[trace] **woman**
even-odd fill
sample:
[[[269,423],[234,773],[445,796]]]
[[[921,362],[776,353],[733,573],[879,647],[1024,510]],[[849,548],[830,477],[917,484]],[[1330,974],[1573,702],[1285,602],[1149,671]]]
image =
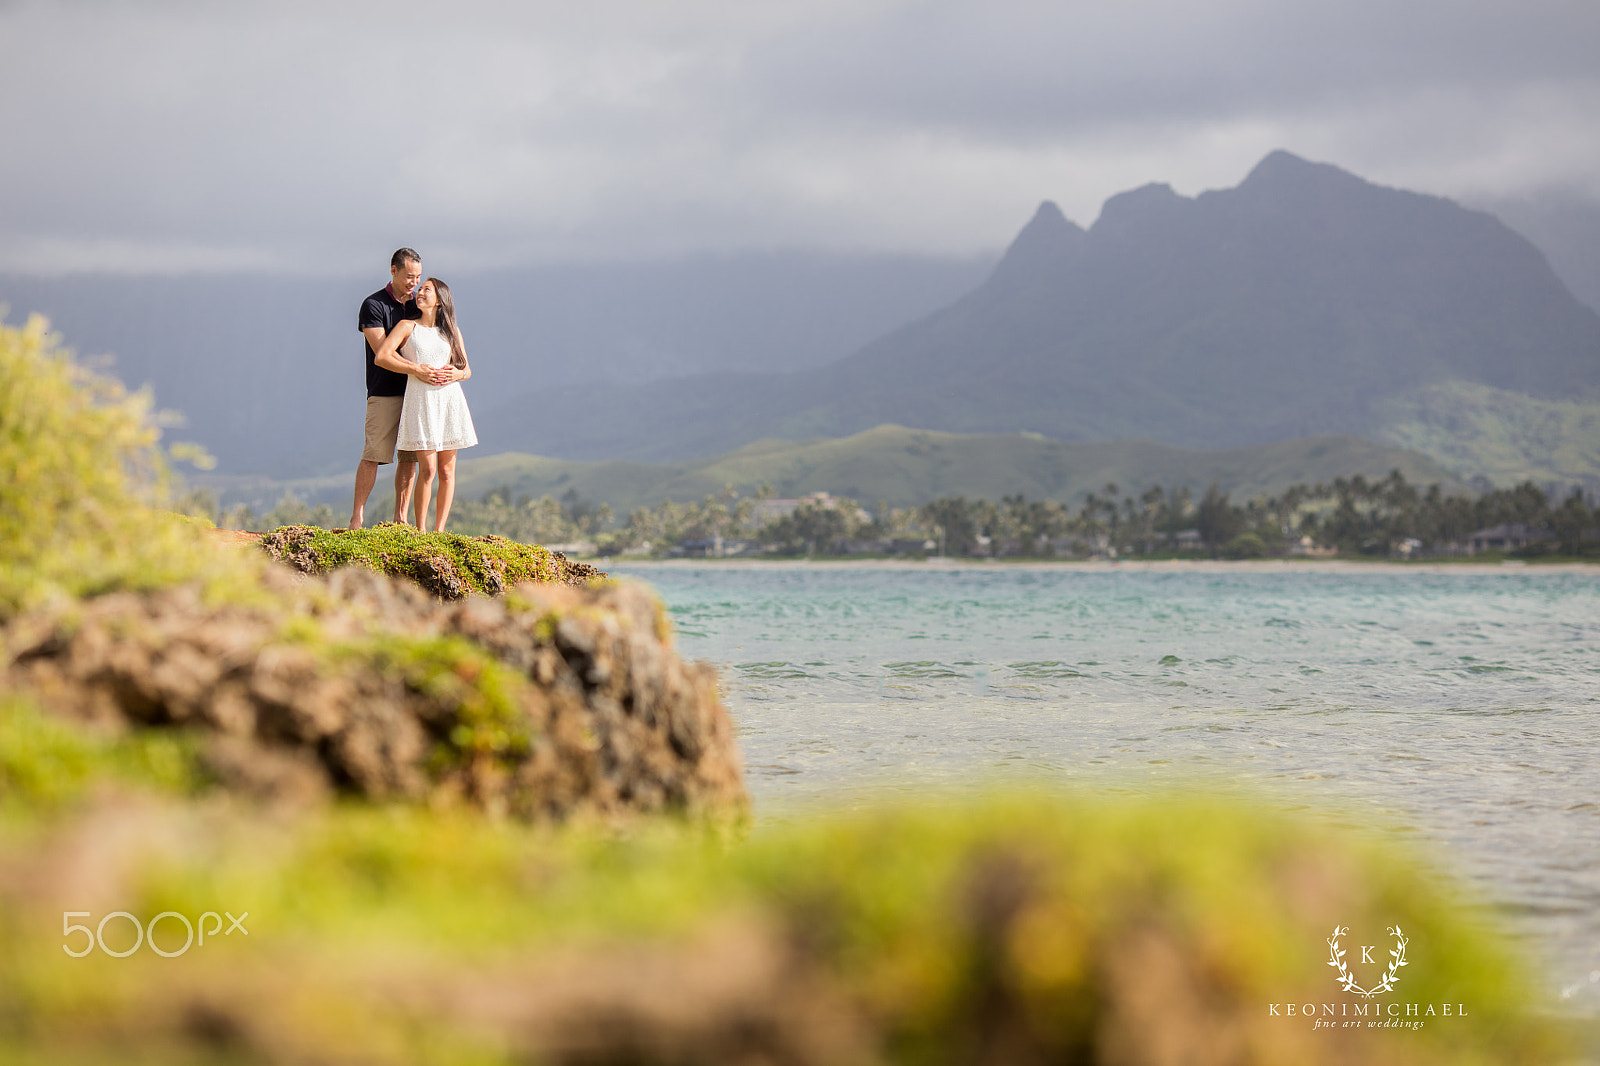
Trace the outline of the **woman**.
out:
[[[410,376],[403,399],[397,448],[417,453],[418,481],[413,495],[417,530],[427,532],[426,515],[435,476],[439,481],[434,529],[443,532],[453,500],[457,450],[478,443],[460,382],[471,376],[448,285],[436,278],[429,278],[419,286],[414,299],[421,318],[400,322],[385,339],[374,360],[375,364]]]

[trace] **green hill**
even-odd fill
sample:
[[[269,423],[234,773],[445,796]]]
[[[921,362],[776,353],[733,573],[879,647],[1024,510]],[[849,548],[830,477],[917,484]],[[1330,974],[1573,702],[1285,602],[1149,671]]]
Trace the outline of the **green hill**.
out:
[[[1276,492],[1295,482],[1314,483],[1357,473],[1376,478],[1398,467],[1411,482],[1459,490],[1480,474],[1502,488],[1530,479],[1541,484],[1600,486],[1600,403],[1545,400],[1487,386],[1458,382],[1422,389],[1382,403],[1371,440],[1347,436],[1313,437],[1225,450],[1188,451],[1148,441],[1093,443],[1051,441],[1037,434],[965,435],[884,425],[846,438],[803,441],[763,440],[710,460],[653,464],[633,460],[574,461],[511,452],[460,460],[461,498],[476,499],[490,489],[508,485],[515,495],[559,497],[571,490],[594,503],[609,503],[618,514],[668,498],[684,502],[721,492],[729,483],[746,496],[768,483],[782,497],[825,491],[872,503],[884,498],[894,506],[912,506],[950,494],[995,499],[1010,494],[1070,501],[1113,480],[1124,492],[1185,485],[1201,491],[1215,481],[1238,500]],[[217,490],[227,503],[247,502],[264,514],[287,492],[309,502],[329,502],[340,516],[348,510],[351,478],[341,475],[287,480],[250,476],[202,476],[196,480]]]
[[[577,462],[510,453],[460,462],[458,494],[470,500],[501,484],[532,497],[576,492],[587,500],[609,503],[618,514],[668,498],[687,502],[730,486],[747,496],[768,483],[779,496],[790,497],[821,491],[904,508],[953,494],[994,499],[1020,493],[1032,498],[1071,500],[1114,481],[1123,492],[1138,492],[1151,486],[1205,488],[1214,481],[1238,499],[1276,492],[1296,482],[1316,482],[1359,473],[1378,478],[1398,467],[1412,483],[1442,482],[1448,489],[1462,487],[1445,469],[1417,452],[1352,437],[1328,436],[1216,451],[1188,451],[1147,441],[1080,443],[1049,440],[1035,434],[965,435],[884,425],[847,438],[801,442],[764,440],[711,460],[671,464],[623,461]]]
[[[1565,400],[1544,400],[1511,391],[1459,381],[1435,386],[1384,401],[1376,407],[1381,419],[1373,435],[1387,443],[1429,454],[1449,469],[1471,475],[1483,475],[1501,487],[1531,479],[1538,483],[1583,484],[1591,490],[1600,489],[1600,403]]]

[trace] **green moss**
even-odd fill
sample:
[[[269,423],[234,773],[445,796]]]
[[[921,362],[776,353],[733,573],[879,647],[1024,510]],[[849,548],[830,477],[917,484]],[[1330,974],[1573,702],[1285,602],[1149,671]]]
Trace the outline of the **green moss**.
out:
[[[433,759],[436,768],[484,757],[513,762],[528,756],[534,736],[525,708],[529,705],[529,682],[521,673],[504,665],[479,646],[456,636],[430,639],[389,639],[353,648],[338,649],[335,655],[359,654],[381,672],[397,674],[411,690],[425,696],[439,708],[434,718],[442,739]]]
[[[371,528],[352,530],[297,526],[285,526],[264,535],[260,544],[269,553],[308,573],[324,573],[347,565],[361,565],[388,575],[415,580],[436,594],[451,596],[457,581],[466,592],[495,595],[521,581],[562,582],[578,571],[590,569],[565,562],[542,546],[523,544],[492,535],[473,537],[450,533],[420,533],[408,524],[384,523]]]
[[[126,735],[107,736],[43,713],[29,701],[12,696],[0,698],[0,800],[13,816],[29,810],[57,810],[80,803],[98,787],[111,783],[149,788],[168,793],[191,794],[208,779],[199,764],[195,739],[188,733],[171,730],[137,730]]]

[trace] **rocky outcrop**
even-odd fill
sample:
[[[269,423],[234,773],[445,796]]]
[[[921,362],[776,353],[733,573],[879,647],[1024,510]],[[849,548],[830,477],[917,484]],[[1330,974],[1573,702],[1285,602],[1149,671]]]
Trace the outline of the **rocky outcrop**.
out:
[[[114,729],[140,726],[197,730],[206,771],[226,788],[265,797],[303,799],[340,790],[376,799],[461,801],[526,818],[562,818],[577,812],[670,811],[706,813],[741,809],[746,800],[731,722],[719,698],[714,670],[678,659],[661,605],[642,587],[618,584],[582,589],[556,584],[521,584],[501,597],[440,602],[411,583],[352,566],[310,582],[273,569],[258,600],[208,604],[193,587],[100,596],[48,612],[19,615],[1,633],[6,684],[34,694],[51,710]]]
[[[405,524],[387,523],[370,529],[348,530],[299,525],[284,526],[261,535],[255,541],[268,556],[306,575],[325,574],[342,567],[357,565],[412,581],[439,599],[456,600],[473,593],[498,596],[519,582],[534,581],[583,587],[607,576],[592,565],[569,560],[563,553],[493,535],[473,537],[447,533],[421,533]]]

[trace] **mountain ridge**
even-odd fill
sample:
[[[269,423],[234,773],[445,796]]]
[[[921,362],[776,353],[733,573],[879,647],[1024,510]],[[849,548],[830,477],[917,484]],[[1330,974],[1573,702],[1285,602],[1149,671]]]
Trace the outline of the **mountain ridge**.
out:
[[[823,491],[875,505],[881,499],[896,507],[916,506],[943,496],[996,499],[1016,494],[1071,503],[1113,481],[1126,495],[1155,486],[1201,493],[1214,482],[1240,500],[1276,493],[1297,482],[1326,482],[1358,474],[1377,480],[1397,468],[1414,484],[1440,483],[1448,494],[1466,487],[1428,457],[1408,449],[1350,437],[1308,438],[1216,451],[1189,451],[1147,441],[1060,442],[1030,434],[962,435],[883,424],[847,438],[794,441],[763,439],[714,458],[674,463],[652,463],[618,459],[579,461],[516,453],[471,458],[469,452],[458,462],[458,499],[475,499],[503,485],[515,495],[559,497],[570,490],[593,503],[609,503],[618,514],[667,499],[686,502],[721,493],[728,484],[747,497],[766,484],[788,498]],[[348,478],[250,483],[248,478],[208,476],[195,479],[219,492],[225,505],[243,501],[264,512],[287,490],[313,503],[349,504]]]
[[[790,370],[825,362],[968,291],[988,274],[997,256],[945,257],[793,249],[693,255],[660,261],[548,264],[467,274],[442,258],[428,258],[424,269],[451,282],[475,372],[468,394],[477,415],[492,407],[492,398],[569,387],[581,395],[640,380],[705,371]],[[34,312],[45,314],[70,347],[96,360],[109,352],[112,372],[132,388],[150,385],[157,406],[181,411],[187,423],[172,436],[200,441],[233,473],[289,474],[353,470],[360,455],[364,365],[355,314],[363,298],[387,281],[387,247],[364,279],[243,275],[186,277],[83,275],[44,279],[0,274],[0,307],[13,322]]]
[[[1088,231],[1068,221],[1046,200],[983,283],[959,299],[821,368],[786,375],[699,377],[611,391],[602,399],[612,416],[571,397],[518,401],[546,418],[529,433],[506,423],[506,440],[521,449],[588,459],[604,455],[660,460],[708,456],[760,437],[846,436],[885,421],[967,434],[1033,430],[1061,440],[1151,439],[1182,447],[1224,447],[1326,433],[1374,434],[1381,426],[1377,402],[1458,379],[1544,398],[1595,397],[1600,386],[1600,316],[1568,293],[1537,248],[1496,219],[1439,197],[1378,186],[1333,166],[1274,151],[1237,186],[1184,198],[1165,185],[1149,184],[1110,198]]]
[[[1156,439],[1193,448],[1332,432],[1418,445],[1459,473],[1600,483],[1596,473],[1600,317],[1569,294],[1541,253],[1494,218],[1439,197],[1380,187],[1333,166],[1274,151],[1233,187],[1186,197],[1157,182],[1111,196],[1087,230],[1043,200],[1003,255],[981,264],[812,253],[751,254],[671,263],[519,269],[479,277],[452,275],[474,357],[473,409],[485,445],[576,458],[623,456],[660,462],[713,457],[760,438],[844,437],[888,421],[969,433],[1039,432],[1061,440]],[[172,435],[205,443],[231,473],[346,472],[359,450],[360,366],[351,310],[377,283],[215,277],[0,279],[0,299],[14,311],[57,310],[54,324],[79,351],[120,353],[115,370],[132,385],[152,384],[157,405],[187,412],[190,425]]]

